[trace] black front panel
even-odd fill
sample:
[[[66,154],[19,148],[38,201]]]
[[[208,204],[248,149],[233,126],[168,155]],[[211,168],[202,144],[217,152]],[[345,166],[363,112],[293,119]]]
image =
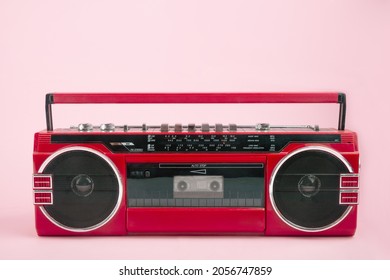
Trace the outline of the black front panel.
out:
[[[214,134],[210,133],[206,134],[171,134],[151,134],[125,135],[111,134],[107,135],[85,134],[77,135],[53,135],[51,139],[53,143],[104,143],[111,151],[123,153],[150,152],[274,152],[281,151],[288,143],[293,142],[340,143],[340,135],[336,134],[241,134]]]
[[[312,229],[325,227],[337,221],[347,210],[348,206],[339,204],[339,196],[340,174],[350,172],[345,165],[339,158],[328,152],[320,150],[307,150],[299,153],[289,158],[280,168],[275,177],[273,187],[273,196],[276,206],[285,219],[294,224],[304,228]]]
[[[128,164],[127,169],[127,199],[128,207],[264,207],[264,164],[238,164],[234,163],[228,164],[213,163],[195,164],[187,163],[183,164],[179,163],[151,163],[147,164]]]
[[[95,226],[107,219],[114,209],[117,203],[119,195],[119,183],[114,171],[108,163],[100,157],[93,153],[87,151],[76,150],[63,153],[54,158],[46,167],[43,172],[45,174],[52,174],[53,182],[53,205],[44,206],[47,213],[55,220],[59,223],[67,227],[79,229],[83,229]]]

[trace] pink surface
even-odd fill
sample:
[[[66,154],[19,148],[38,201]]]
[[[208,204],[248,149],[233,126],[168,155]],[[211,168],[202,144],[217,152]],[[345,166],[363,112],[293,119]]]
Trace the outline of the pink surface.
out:
[[[6,0],[0,2],[0,90],[3,107],[0,112],[2,123],[2,173],[0,213],[0,259],[262,259],[390,259],[390,217],[388,167],[389,111],[390,35],[390,1],[302,1],[36,1]],[[222,237],[156,237],[40,238],[35,235],[31,186],[33,133],[44,128],[44,93],[53,92],[165,92],[342,91],[348,93],[347,128],[358,132],[362,163],[360,203],[357,234],[351,238]],[[336,108],[326,106],[322,112],[302,106],[294,109],[272,105],[235,107],[230,105],[213,107],[186,106],[165,108],[155,105],[125,108],[121,105],[106,108],[99,105],[84,108],[58,105],[55,109],[55,127],[63,127],[85,121],[96,123],[101,120],[133,124],[171,122],[213,122],[252,124],[257,122],[313,124],[336,126]]]

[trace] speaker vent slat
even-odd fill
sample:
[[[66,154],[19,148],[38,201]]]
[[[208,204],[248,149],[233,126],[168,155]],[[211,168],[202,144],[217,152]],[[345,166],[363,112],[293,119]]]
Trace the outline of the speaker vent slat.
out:
[[[355,138],[353,134],[342,134],[341,137],[341,143],[345,144],[350,143],[356,143],[355,139],[353,138]]]
[[[52,205],[53,203],[53,193],[50,191],[35,191],[34,194],[34,204],[37,205]]]
[[[353,174],[347,173],[349,174],[341,174],[340,177],[340,187],[339,204],[342,205],[356,205],[358,204],[359,180],[359,175],[357,174]]]
[[[49,174],[34,174],[33,177],[33,189],[36,190],[43,190],[52,189],[52,176]]]
[[[358,203],[358,192],[356,191],[343,191],[341,192],[340,193],[340,199],[339,204],[342,205],[357,205]]]
[[[39,144],[49,144],[51,141],[51,135],[47,134],[39,134],[38,141]]]

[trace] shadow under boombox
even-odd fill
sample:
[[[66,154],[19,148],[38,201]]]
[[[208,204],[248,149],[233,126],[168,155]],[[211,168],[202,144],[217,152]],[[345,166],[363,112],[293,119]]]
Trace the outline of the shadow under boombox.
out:
[[[356,133],[344,129],[345,123],[346,97],[341,93],[257,93],[135,94],[66,94],[56,93],[46,95],[46,111],[47,129],[35,134],[33,160],[34,164],[33,189],[37,234],[42,235],[118,235],[151,234],[218,235],[226,234],[331,236],[354,235],[356,228],[359,180],[359,156]],[[84,124],[68,129],[53,129],[52,116],[52,104],[65,104],[69,103],[296,103],[336,103],[340,105],[340,112],[338,129],[324,129],[317,126],[273,126],[265,123],[248,126],[215,124],[185,125],[136,126],[105,124],[98,126]]]

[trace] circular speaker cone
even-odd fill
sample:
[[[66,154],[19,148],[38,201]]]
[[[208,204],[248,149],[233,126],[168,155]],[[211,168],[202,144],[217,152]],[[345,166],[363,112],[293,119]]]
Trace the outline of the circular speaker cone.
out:
[[[73,179],[71,183],[72,189],[77,195],[85,197],[91,194],[93,190],[94,184],[92,178],[85,174],[80,174],[73,178]]]
[[[298,189],[304,197],[311,197],[315,195],[319,192],[321,186],[321,182],[319,178],[315,175],[309,174],[310,175],[306,175],[302,176],[302,177],[298,183]]]
[[[49,205],[43,206],[45,212],[52,221],[62,227],[70,230],[83,231],[95,229],[106,223],[115,213],[118,207],[121,196],[121,185],[119,175],[113,163],[105,156],[91,149],[76,147],[62,150],[52,155],[43,165],[41,173],[46,174],[52,174],[53,182],[53,205]]]
[[[349,210],[349,206],[339,204],[339,196],[340,174],[352,172],[351,168],[345,159],[339,154],[331,149],[320,147],[307,147],[296,151],[282,159],[275,169],[271,179],[270,190],[271,202],[279,215],[287,224],[299,229],[309,231],[317,231],[326,229],[332,227],[345,217]]]

